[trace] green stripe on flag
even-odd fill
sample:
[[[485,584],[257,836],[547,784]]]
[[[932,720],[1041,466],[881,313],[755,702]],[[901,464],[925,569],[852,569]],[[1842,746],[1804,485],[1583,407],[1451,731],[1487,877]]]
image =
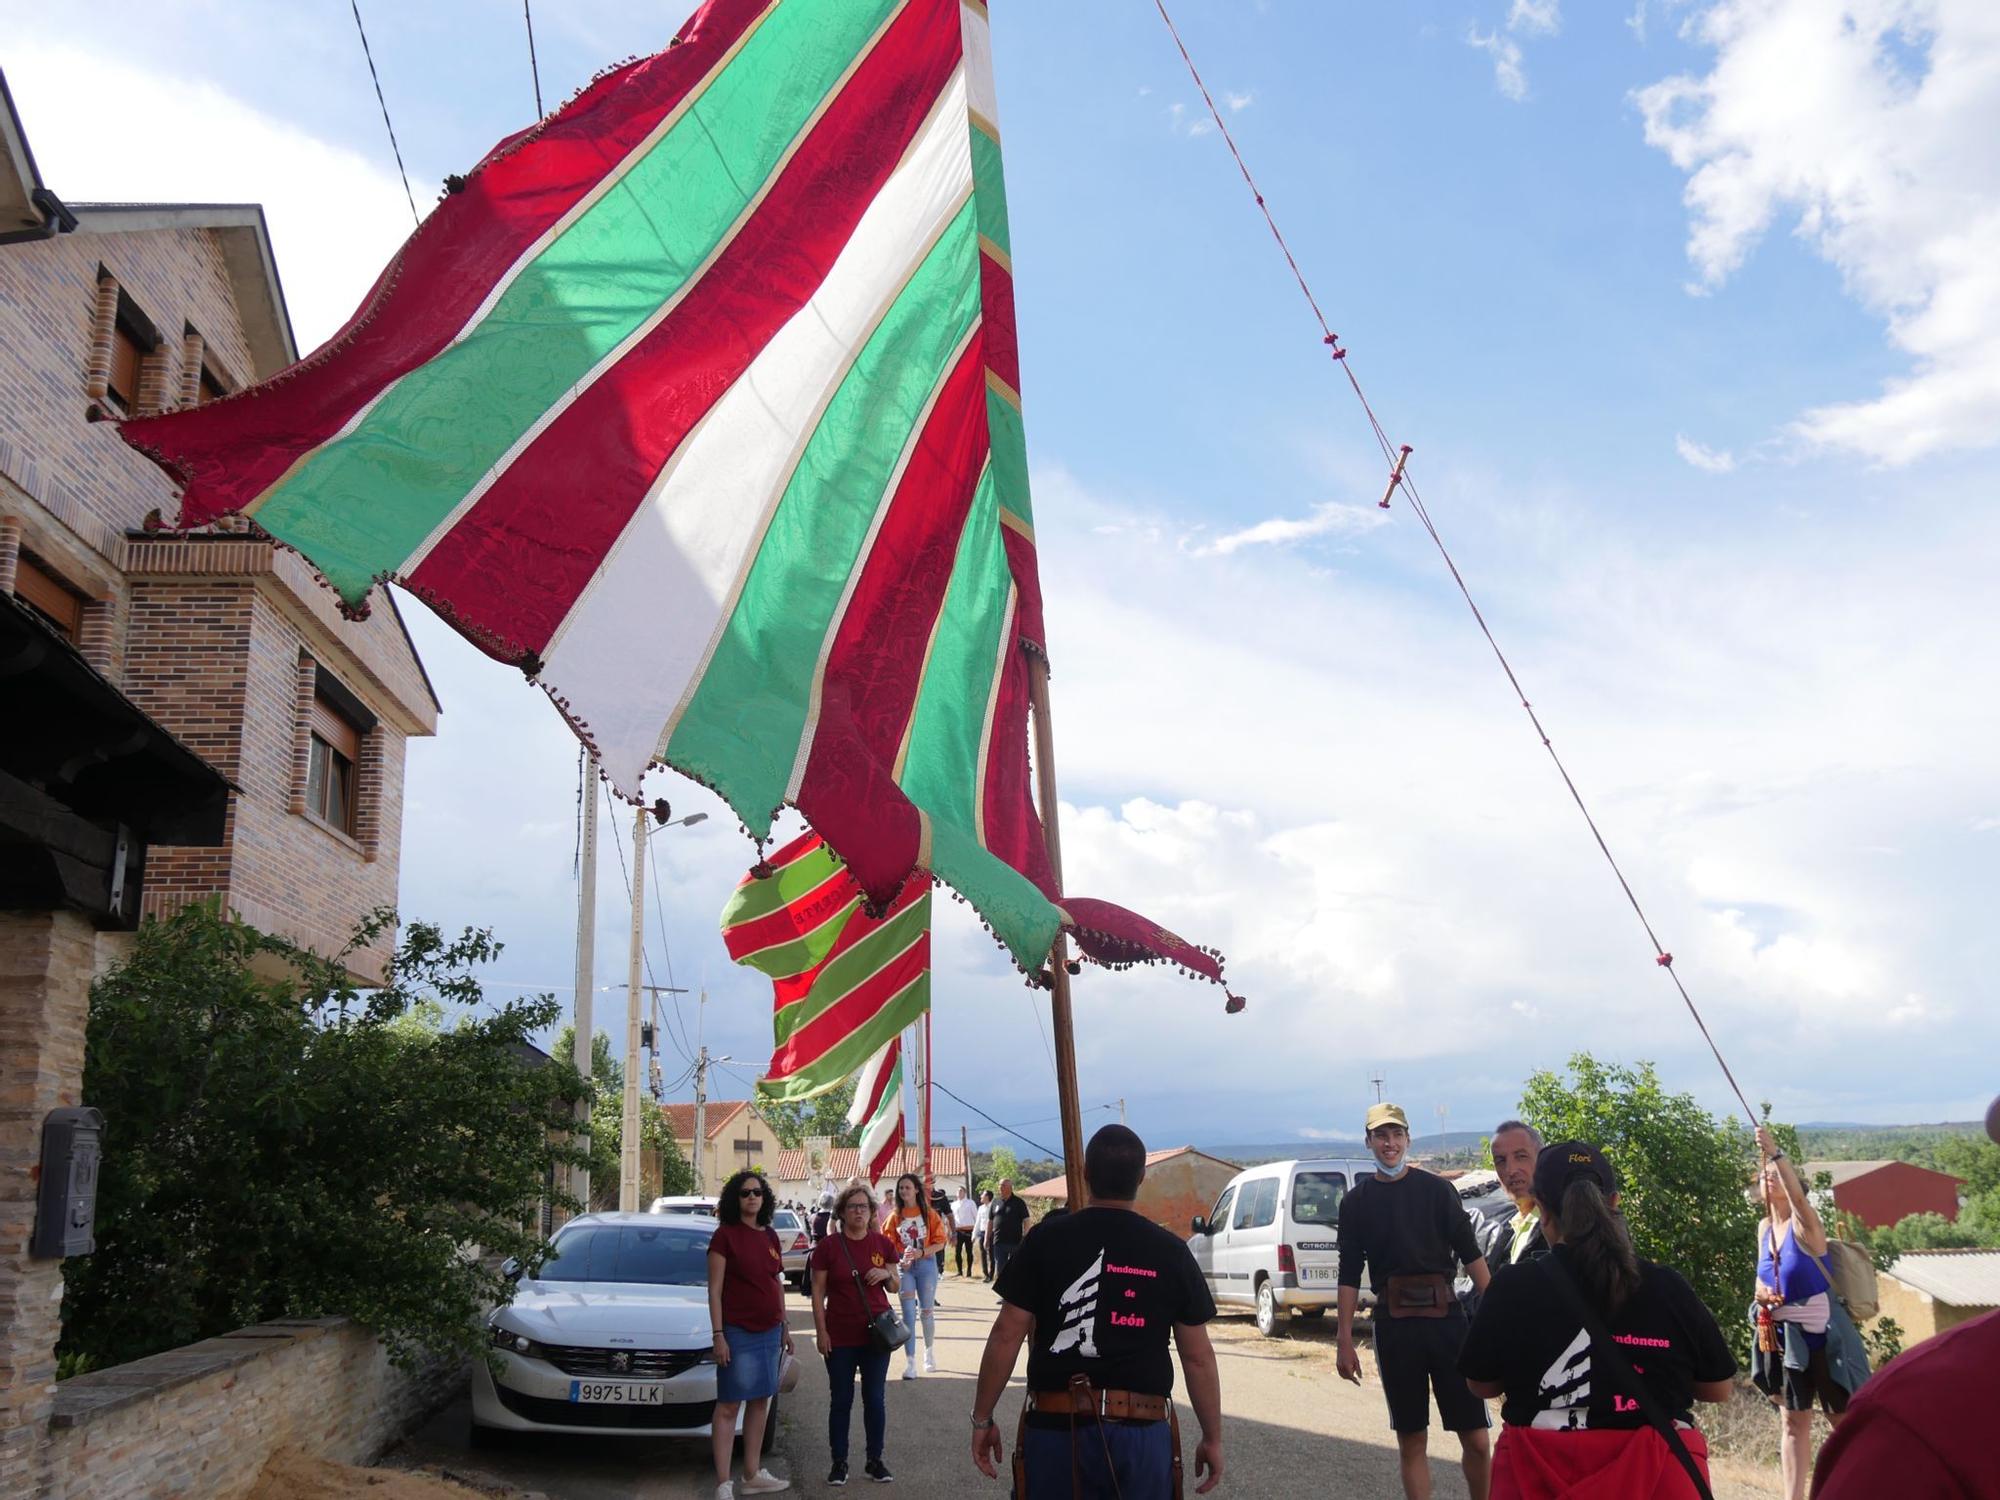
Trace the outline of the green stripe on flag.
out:
[[[956,350],[980,312],[973,205],[966,203],[875,328],[820,419],[777,506],[734,609],[663,758],[708,782],[736,808],[776,807],[785,799],[804,728],[820,652],[890,484],[892,473]]]
[[[774,944],[744,955],[736,961],[775,979],[787,979],[806,972],[822,961],[835,945],[848,919],[859,910],[862,898],[858,893],[840,909],[809,931],[791,941]]]
[[[737,886],[720,917],[723,930],[771,915],[789,906],[818,887],[841,866],[839,861],[827,846],[820,844],[800,858],[776,870],[765,880],[752,879]]]
[[[931,902],[929,892],[835,958],[813,981],[811,989],[797,1001],[774,1012],[774,1042],[781,1046],[795,1031],[820,1016],[922,938],[931,918]],[[887,1040],[886,1033],[876,1044]]]
[[[304,552],[342,595],[357,599],[378,576],[394,571],[550,406],[687,283],[769,179],[786,151],[898,0],[793,0],[776,8],[668,133],[628,173],[519,274],[474,332],[395,384],[351,432],[317,449],[255,512],[258,524]]]
[[[774,1098],[787,1100],[811,1097],[837,1086],[856,1071],[898,1031],[918,1020],[930,1004],[930,972],[925,968],[878,1012],[876,1021],[845,1036],[814,1061],[782,1079],[759,1080],[760,1091]]]
[[[1024,426],[1021,412],[989,386],[986,395],[992,466],[1000,505],[1023,521],[1033,525]]]
[[[1062,919],[1058,910],[1028,878],[980,846],[968,832],[942,820],[932,821],[932,870],[971,902],[1023,969],[1033,972],[1045,965]]]
[[[969,832],[978,826],[976,802],[982,791],[978,771],[987,713],[1012,581],[1001,536],[994,474],[990,467],[977,488],[965,524],[911,720],[909,752],[899,781],[907,796],[936,820],[947,821]]]
[[[976,127],[971,128],[971,151],[978,208],[978,230],[1011,258],[1010,234],[1000,145]]]

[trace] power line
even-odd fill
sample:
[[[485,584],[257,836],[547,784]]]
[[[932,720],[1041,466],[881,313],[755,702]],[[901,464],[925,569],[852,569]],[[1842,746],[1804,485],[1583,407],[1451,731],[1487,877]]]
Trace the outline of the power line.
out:
[[[1649,919],[1493,633],[1406,470],[1411,448],[1393,444],[1367,397],[1337,336],[1332,330],[1304,274],[1162,0],[1154,3],[1243,179],[1310,308],[1331,358],[1336,362],[1362,408],[1372,432],[1392,469],[1380,506],[1387,510],[1398,487],[1405,492],[1412,510],[1435,547],[1491,649],[1644,930],[1651,945],[1656,965],[1665,970],[1752,1125],[1760,1123],[1727,1063]]]
[[[617,816],[613,816],[609,821],[623,881],[625,886],[629,907],[632,898],[631,877],[628,869]],[[655,981],[650,962],[650,953],[645,943],[642,931],[641,955],[649,986],[655,986]],[[668,1034],[685,1061],[691,1063],[695,1060],[680,1041]]]
[[[935,1086],[964,1107],[979,1115],[1001,1131],[1042,1153],[1046,1157],[1062,1161],[1062,1154],[1036,1142],[997,1120],[982,1109],[959,1096],[933,1077],[931,1081]]]
[[[416,209],[407,174],[393,127],[358,6],[358,0],[349,0],[385,124],[406,193],[414,223],[421,227],[421,219]]]
[[[524,21],[526,26],[537,117],[538,121],[544,114],[540,88],[530,5],[530,0],[523,0]]]
[[[653,878],[653,897],[660,931],[673,1015],[679,1025],[678,1045],[684,1056],[689,1055],[686,1037],[685,1021],[671,959],[671,948],[661,894],[662,883],[658,866],[656,841],[648,839],[647,854]]]

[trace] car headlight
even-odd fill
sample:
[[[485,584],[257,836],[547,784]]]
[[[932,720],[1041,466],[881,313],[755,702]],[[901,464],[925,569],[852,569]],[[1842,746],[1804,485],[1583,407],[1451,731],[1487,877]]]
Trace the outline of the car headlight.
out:
[[[497,1323],[489,1324],[489,1337],[492,1348],[531,1357],[545,1357],[544,1347],[525,1336],[508,1329]]]

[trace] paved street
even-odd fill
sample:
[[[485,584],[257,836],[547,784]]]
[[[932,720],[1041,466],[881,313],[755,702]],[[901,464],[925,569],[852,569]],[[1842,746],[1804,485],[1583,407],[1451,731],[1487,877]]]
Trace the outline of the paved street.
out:
[[[1224,1392],[1226,1478],[1220,1494],[1256,1498],[1290,1495],[1388,1497],[1399,1495],[1394,1447],[1373,1375],[1357,1390],[1335,1375],[1333,1321],[1295,1322],[1288,1340],[1263,1340],[1246,1317],[1224,1316],[1213,1325]],[[465,1447],[466,1406],[462,1400],[402,1447],[396,1460],[435,1466],[480,1484],[543,1494],[554,1500],[706,1500],[714,1492],[705,1443],[534,1438],[496,1454],[471,1454]],[[902,1357],[891,1367],[887,1459],[897,1478],[894,1493],[917,1496],[1004,1497],[1004,1480],[987,1481],[970,1465],[967,1421],[977,1364],[997,1304],[985,1283],[947,1276],[941,1286],[937,1353],[941,1372],[909,1382],[898,1379]],[[782,1401],[773,1469],[794,1479],[793,1494],[827,1496],[826,1380],[823,1363],[810,1355],[810,1311],[804,1298],[787,1298],[795,1336],[806,1355],[799,1390]],[[1717,1473],[1717,1496],[1756,1500],[1778,1494],[1774,1471],[1724,1462]],[[1431,1446],[1435,1493],[1439,1500],[1465,1496],[1454,1438],[1434,1432]],[[1018,1373],[999,1410],[1010,1457],[1021,1397]],[[874,1490],[859,1474],[862,1442],[858,1392],[850,1447],[856,1477],[845,1493]],[[1191,1411],[1181,1406],[1184,1444],[1190,1458],[1197,1430]]]

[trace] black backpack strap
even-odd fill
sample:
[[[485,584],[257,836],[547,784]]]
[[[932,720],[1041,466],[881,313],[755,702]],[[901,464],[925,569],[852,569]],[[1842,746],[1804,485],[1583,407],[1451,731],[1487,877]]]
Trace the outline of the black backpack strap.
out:
[[[1546,1259],[1552,1281],[1590,1337],[1594,1358],[1635,1401],[1650,1425],[1661,1435],[1674,1457],[1687,1474],[1702,1500],[1715,1500],[1710,1485],[1681,1436],[1673,1420],[1632,1367],[1596,1314],[1589,1308],[1558,1255],[1552,1252]]]

